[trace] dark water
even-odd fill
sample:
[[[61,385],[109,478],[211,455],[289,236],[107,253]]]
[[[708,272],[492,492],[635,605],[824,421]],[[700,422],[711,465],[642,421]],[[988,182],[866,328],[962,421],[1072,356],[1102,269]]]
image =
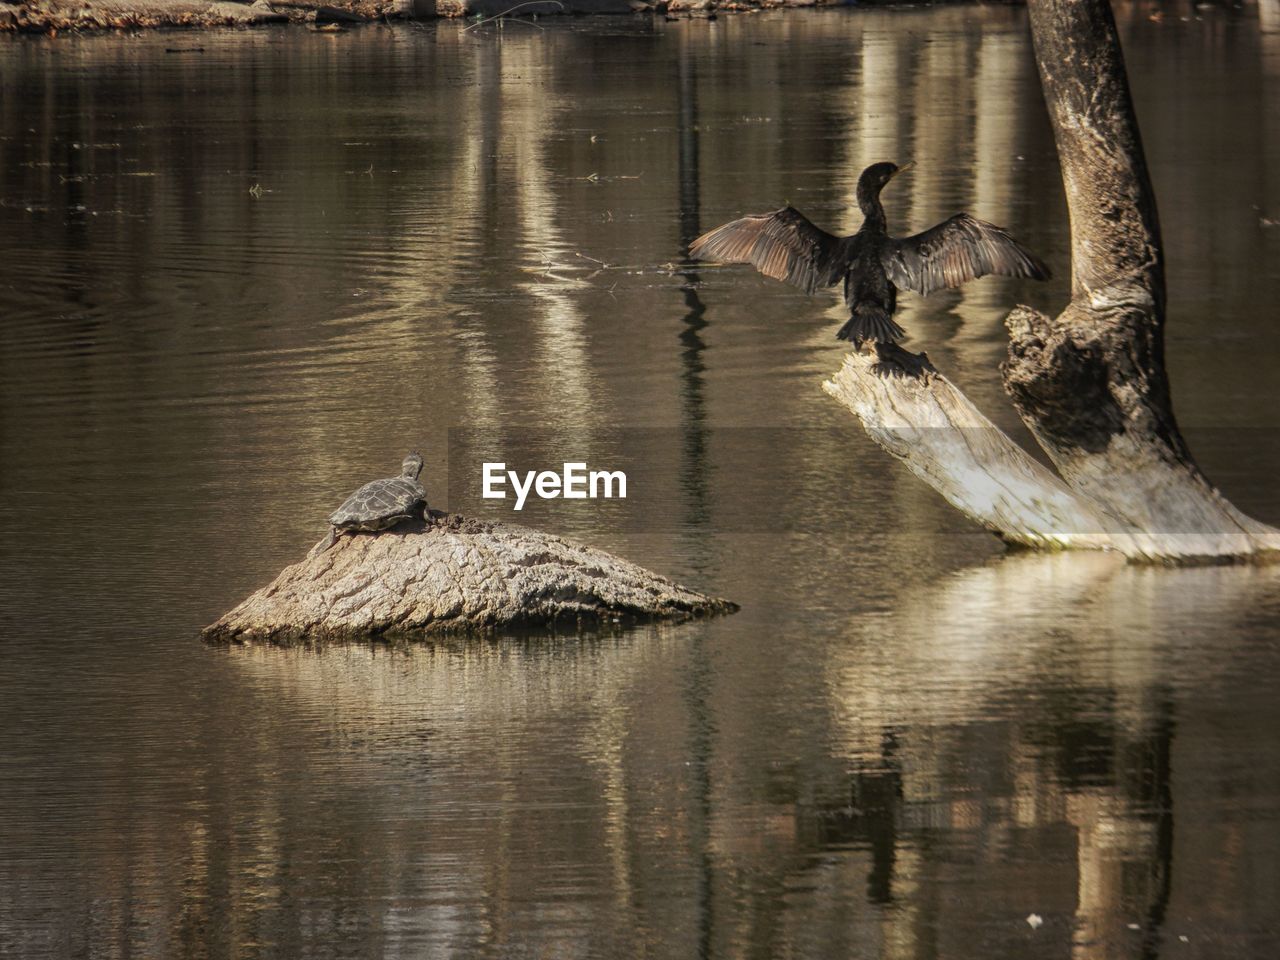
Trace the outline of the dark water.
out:
[[[489,27],[370,28],[331,38],[294,30],[0,41],[0,955],[7,957],[484,957],[1267,958],[1280,955],[1280,572],[1270,569],[1139,570],[1099,556],[1008,556],[870,443],[819,385],[839,365],[838,306],[734,270],[686,268],[683,243],[731,216],[792,202],[831,228],[849,228],[853,179],[870,160],[918,161],[886,196],[893,224],[918,229],[960,208],[1007,225],[1065,276],[1068,226],[1022,15],[1000,8],[730,16],[713,23],[607,19]],[[344,492],[421,447],[434,500],[473,498],[479,476],[457,440],[465,432],[528,467],[627,456],[651,466],[632,499],[531,510],[537,524],[588,540],[744,605],[732,619],[599,637],[468,641],[408,648],[209,649],[197,629],[300,555]],[[1179,412],[1204,466],[1238,506],[1279,522],[1280,230],[1261,222],[1280,215],[1280,34],[1260,33],[1254,8],[1151,23],[1144,10],[1122,11],[1133,81],[1160,200],[1171,271],[1170,363]],[[999,389],[1003,310],[1019,298],[1053,309],[1066,294],[1063,280],[1035,287],[993,280],[905,307],[901,319],[928,353],[1004,426],[1017,425]]]

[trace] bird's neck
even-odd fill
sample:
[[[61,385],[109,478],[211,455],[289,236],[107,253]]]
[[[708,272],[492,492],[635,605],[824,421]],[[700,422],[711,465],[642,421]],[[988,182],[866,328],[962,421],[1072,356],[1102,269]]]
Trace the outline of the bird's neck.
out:
[[[869,225],[884,228],[887,224],[886,216],[877,191],[876,193],[859,191],[858,204],[864,217],[864,226]]]

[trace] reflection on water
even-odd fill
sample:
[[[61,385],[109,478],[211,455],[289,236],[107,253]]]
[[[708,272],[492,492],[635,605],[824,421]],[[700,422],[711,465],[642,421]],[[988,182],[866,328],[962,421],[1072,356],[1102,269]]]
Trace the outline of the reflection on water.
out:
[[[203,35],[203,54],[166,54],[164,36],[7,40],[0,48],[0,691],[0,954],[27,957],[206,956],[1275,957],[1280,763],[1275,745],[1280,574],[1268,569],[1142,570],[1102,557],[1007,556],[876,449],[818,387],[839,362],[836,297],[811,299],[743,271],[690,265],[685,246],[706,226],[789,201],[832,229],[851,229],[855,175],[870,160],[918,161],[885,199],[897,229],[917,230],[960,208],[1007,225],[1066,276],[1066,217],[1021,13],[979,8],[778,15],[673,23],[608,18],[466,34],[455,24],[320,36],[284,30]],[[626,442],[654,461],[641,499],[663,522],[625,525],[607,507],[548,511],[539,520],[744,603],[723,621],[586,638],[468,641],[426,647],[224,651],[198,646],[194,631],[309,545],[340,495],[421,445],[435,502],[462,483],[445,460],[451,427],[540,447],[548,462]],[[1120,9],[1169,247],[1173,386],[1205,467],[1244,510],[1276,522],[1275,338],[1277,189],[1280,50],[1249,11],[1161,21]],[[990,280],[928,301],[904,300],[903,325],[1003,426],[1016,424],[998,386],[1002,308],[1020,296],[1051,308],[1066,290]],[[769,513],[757,530],[741,520],[744,502]]]

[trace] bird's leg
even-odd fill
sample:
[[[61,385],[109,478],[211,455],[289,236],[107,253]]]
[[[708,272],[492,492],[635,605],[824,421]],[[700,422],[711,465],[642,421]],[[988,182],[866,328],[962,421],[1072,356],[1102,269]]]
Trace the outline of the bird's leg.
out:
[[[931,363],[925,353],[912,353],[892,342],[863,341],[859,346],[860,352],[877,355],[877,362],[871,367],[875,374],[882,377],[910,377],[920,380],[927,373],[935,373],[936,369]]]

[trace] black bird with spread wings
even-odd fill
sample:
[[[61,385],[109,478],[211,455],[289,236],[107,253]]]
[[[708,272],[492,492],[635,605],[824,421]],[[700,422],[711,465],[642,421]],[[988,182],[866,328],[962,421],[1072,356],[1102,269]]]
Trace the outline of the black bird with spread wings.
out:
[[[889,236],[879,194],[894,176],[912,166],[881,162],[864,169],[857,184],[857,201],[865,219],[857,234],[840,238],[822,231],[790,205],[770,214],[749,216],[730,222],[697,238],[689,248],[694,259],[753,264],[764,275],[788,282],[810,293],[842,280],[850,317],[836,336],[857,343],[864,341],[893,342],[905,335],[903,329],[893,321],[898,288],[906,288],[925,296],[943,287],[953,287],[990,274],[1046,280],[1051,275],[1045,264],[1015,241],[1005,229],[961,213],[922,233],[900,239]]]

